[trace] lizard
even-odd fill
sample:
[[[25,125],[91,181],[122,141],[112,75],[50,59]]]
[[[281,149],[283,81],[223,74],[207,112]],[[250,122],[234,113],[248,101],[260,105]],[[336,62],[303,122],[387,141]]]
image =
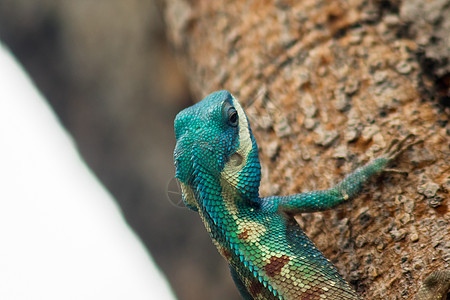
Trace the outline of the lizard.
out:
[[[355,198],[369,179],[387,169],[388,165],[407,149],[421,141],[415,140],[415,136],[411,134],[400,140],[395,139],[383,154],[354,171],[332,188],[285,196],[259,197],[261,174],[257,143],[252,133],[249,121],[240,103],[230,92],[223,90],[211,94],[199,102],[179,112],[174,121],[176,144],[174,152],[174,161],[176,169],[176,177],[180,183],[184,204],[192,210],[198,212],[212,240],[219,252],[228,262],[232,277],[243,299],[247,300],[268,299],[361,299],[350,285],[345,281],[336,268],[319,250],[302,230],[294,218],[295,215],[306,212],[316,212],[330,209]]]

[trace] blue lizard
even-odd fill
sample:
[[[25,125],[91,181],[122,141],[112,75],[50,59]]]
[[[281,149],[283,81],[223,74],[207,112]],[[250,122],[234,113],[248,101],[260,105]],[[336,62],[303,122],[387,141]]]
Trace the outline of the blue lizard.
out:
[[[300,213],[322,211],[333,208],[344,202],[355,198],[369,178],[385,169],[388,164],[404,151],[419,141],[407,143],[411,135],[401,141],[395,140],[384,154],[351,173],[333,188],[286,196],[274,196],[263,198],[259,196],[261,173],[257,146],[246,115],[238,101],[228,91],[218,91],[208,96],[200,102],[180,112],[175,119],[175,133],[177,142],[174,154],[176,176],[180,182],[185,205],[198,213],[218,250],[229,264],[232,276],[243,298],[247,300],[254,299],[360,299],[353,288],[344,280],[335,267],[317,248],[299,227],[293,216]]]

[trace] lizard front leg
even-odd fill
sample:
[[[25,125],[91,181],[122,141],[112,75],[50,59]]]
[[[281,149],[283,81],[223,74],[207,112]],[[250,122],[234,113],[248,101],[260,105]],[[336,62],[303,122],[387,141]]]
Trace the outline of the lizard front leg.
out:
[[[387,169],[387,166],[402,153],[414,145],[424,141],[420,140],[415,140],[415,136],[411,134],[400,140],[393,140],[391,144],[381,156],[371,161],[362,167],[355,170],[335,186],[329,189],[308,192],[286,196],[274,196],[262,198],[262,209],[269,211],[280,211],[292,215],[308,212],[315,212],[329,210],[347,201],[354,199],[361,191],[364,185],[375,175],[385,171],[392,172],[392,169]]]

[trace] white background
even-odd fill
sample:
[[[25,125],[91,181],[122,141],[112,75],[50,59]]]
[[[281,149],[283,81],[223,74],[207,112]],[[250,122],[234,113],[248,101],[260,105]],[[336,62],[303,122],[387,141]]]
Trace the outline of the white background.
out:
[[[22,69],[0,43],[0,299],[175,299],[162,275],[157,269],[141,243],[124,221],[113,199],[91,173],[79,156],[70,137],[62,127],[46,102],[38,92]]]

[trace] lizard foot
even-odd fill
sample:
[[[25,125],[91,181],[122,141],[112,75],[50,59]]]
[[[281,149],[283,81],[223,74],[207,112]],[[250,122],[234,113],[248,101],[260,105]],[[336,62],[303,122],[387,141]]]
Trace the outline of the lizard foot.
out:
[[[425,142],[421,139],[416,140],[416,135],[412,134],[408,134],[407,136],[400,140],[398,139],[394,139],[385,151],[384,156],[390,161],[394,160],[400,155],[407,150],[413,146],[420,143],[421,143]],[[388,171],[390,170],[385,170]]]
[[[399,170],[395,169],[383,169],[383,171],[381,172],[388,173],[399,174],[401,175],[408,176],[408,172],[406,171]]]

